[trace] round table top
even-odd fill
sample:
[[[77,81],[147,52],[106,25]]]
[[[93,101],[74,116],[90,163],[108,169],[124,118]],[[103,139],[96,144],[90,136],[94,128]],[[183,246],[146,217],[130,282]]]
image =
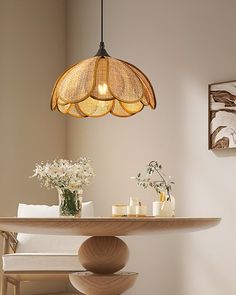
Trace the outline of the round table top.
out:
[[[28,218],[6,217],[2,217],[0,220],[0,231],[6,231],[18,233],[42,234],[57,235],[66,235],[99,236],[115,236],[138,235],[154,234],[159,232],[188,231],[193,231],[205,229],[215,226],[220,222],[221,218],[211,218],[175,217],[168,218],[150,217],[140,217],[132,218],[126,217],[118,218],[104,217],[82,218]]]

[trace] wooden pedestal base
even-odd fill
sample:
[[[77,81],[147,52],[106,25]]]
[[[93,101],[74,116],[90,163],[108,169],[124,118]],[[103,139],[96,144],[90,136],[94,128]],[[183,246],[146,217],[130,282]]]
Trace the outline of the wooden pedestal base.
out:
[[[121,294],[131,288],[134,284],[137,278],[138,274],[136,273],[123,272],[112,274],[103,275],[99,274],[95,274],[90,272],[78,273],[69,274],[70,280],[72,284],[76,289],[85,294],[92,295],[117,295]]]
[[[78,253],[80,262],[84,267],[88,271],[84,272],[74,273],[69,276],[72,284],[79,291],[87,295],[119,295],[132,287],[137,279],[138,273],[128,272],[117,272],[120,270],[126,265],[129,255],[129,251],[127,246],[120,238],[109,236],[99,236],[97,237],[92,237],[86,240],[81,246]]]
[[[100,236],[102,237],[92,237],[86,240],[81,246],[79,250],[79,258],[80,262],[86,270],[99,274],[111,274],[116,272],[122,269],[126,264],[128,260],[129,256],[129,251],[127,245],[120,239],[116,237],[109,237],[111,236],[106,237]]]

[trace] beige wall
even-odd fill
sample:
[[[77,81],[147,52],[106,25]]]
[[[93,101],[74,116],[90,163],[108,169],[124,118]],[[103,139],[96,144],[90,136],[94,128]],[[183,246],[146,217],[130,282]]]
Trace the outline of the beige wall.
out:
[[[236,203],[235,174],[236,150],[215,153],[207,150],[207,83],[225,80],[236,79],[236,41],[235,32],[236,20],[235,16],[236,2],[232,0],[192,0],[168,1],[144,0],[111,0],[105,2],[105,33],[108,52],[113,56],[129,61],[144,70],[153,83],[158,99],[158,107],[155,112],[148,110],[128,119],[121,119],[109,116],[103,118],[79,120],[71,118],[67,122],[67,153],[71,159],[85,154],[94,160],[97,176],[87,193],[88,198],[92,198],[96,204],[97,215],[109,215],[112,203],[127,202],[130,196],[138,196],[146,203],[151,204],[153,192],[140,190],[129,178],[140,170],[151,158],[160,161],[175,181],[174,194],[177,200],[177,214],[185,216],[223,216],[222,225],[212,230],[183,235],[127,238],[131,251],[130,263],[127,268],[140,272],[140,277],[134,288],[126,294],[139,295],[143,294],[210,295],[235,294],[236,288],[234,272],[236,239],[233,229],[236,225],[235,213]],[[68,0],[67,49],[67,65],[96,54],[99,38],[99,1],[89,0]]]
[[[61,115],[50,112],[48,106],[51,87],[58,74],[64,69],[67,43],[67,65],[96,53],[99,39],[99,1],[89,0],[68,0],[67,27],[65,20],[65,1],[55,0],[0,0],[0,73],[1,99],[0,118],[1,140],[0,215],[14,215],[18,202],[43,203],[57,203],[56,193],[41,189],[37,181],[28,178],[35,162],[65,155],[71,158],[86,155],[93,159],[97,175],[92,185],[87,191],[87,198],[95,200],[97,215],[109,215],[112,203],[128,201],[129,196],[137,196],[150,205],[153,191],[142,191],[128,178],[137,173],[151,159],[159,160],[173,177],[176,183],[174,191],[177,201],[177,215],[200,216],[218,215],[223,217],[222,224],[213,230],[185,235],[171,235],[125,238],[131,249],[131,256],[127,269],[140,272],[140,277],[134,288],[126,293],[131,295],[152,294],[201,295],[234,295],[236,290],[234,275],[236,237],[232,229],[236,226],[235,213],[235,150],[217,154],[207,150],[207,84],[216,81],[236,79],[236,38],[234,33],[236,1],[230,0],[190,0],[171,1],[141,0],[106,0],[106,34],[107,48],[111,55],[133,63],[142,69],[152,81],[158,97],[158,108],[155,112],[147,110],[127,120],[108,116],[103,118],[83,120],[71,119],[67,120]]]
[[[65,155],[65,118],[49,110],[50,93],[54,82],[58,74],[65,68],[65,0],[20,0],[0,0],[0,123],[0,132],[1,136],[0,155],[1,172],[0,177],[0,216],[15,216],[18,202],[33,203],[57,203],[57,196],[56,192],[46,190],[41,188],[36,179],[29,179],[35,162]],[[33,294],[29,287],[23,294]],[[42,291],[42,283],[40,287]]]
[[[0,156],[1,170],[0,184],[1,190],[0,198],[1,202],[0,215],[14,215],[18,202],[29,202],[36,203],[55,202],[54,192],[48,191],[41,188],[36,179],[29,179],[36,162],[53,158],[65,154],[65,119],[57,114],[50,111],[49,106],[52,86],[57,76],[65,68],[65,1],[52,0],[54,1],[40,0],[31,1],[27,0],[20,1],[14,0],[0,0],[0,7],[0,81],[1,89],[0,93],[1,101],[0,116],[1,150]]]

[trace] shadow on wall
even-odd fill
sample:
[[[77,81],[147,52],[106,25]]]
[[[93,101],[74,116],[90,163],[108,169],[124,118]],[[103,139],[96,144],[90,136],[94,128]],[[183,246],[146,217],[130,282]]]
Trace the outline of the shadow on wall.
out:
[[[230,148],[232,149],[218,150],[212,150],[212,151],[216,157],[236,157],[236,148]]]

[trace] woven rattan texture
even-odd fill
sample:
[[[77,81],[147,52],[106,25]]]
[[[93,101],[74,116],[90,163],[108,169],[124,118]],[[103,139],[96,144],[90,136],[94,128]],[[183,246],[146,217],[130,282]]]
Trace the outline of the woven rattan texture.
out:
[[[149,105],[154,110],[156,106],[156,101],[154,92],[151,83],[143,73],[134,66],[126,62],[109,57],[102,57],[99,56],[87,59],[73,66],[64,72],[58,79],[54,87],[52,95],[51,106],[52,110],[58,109],[62,113],[71,115],[79,118],[86,117],[98,117],[103,116],[109,113],[121,117],[129,117],[141,111],[143,107]]]

